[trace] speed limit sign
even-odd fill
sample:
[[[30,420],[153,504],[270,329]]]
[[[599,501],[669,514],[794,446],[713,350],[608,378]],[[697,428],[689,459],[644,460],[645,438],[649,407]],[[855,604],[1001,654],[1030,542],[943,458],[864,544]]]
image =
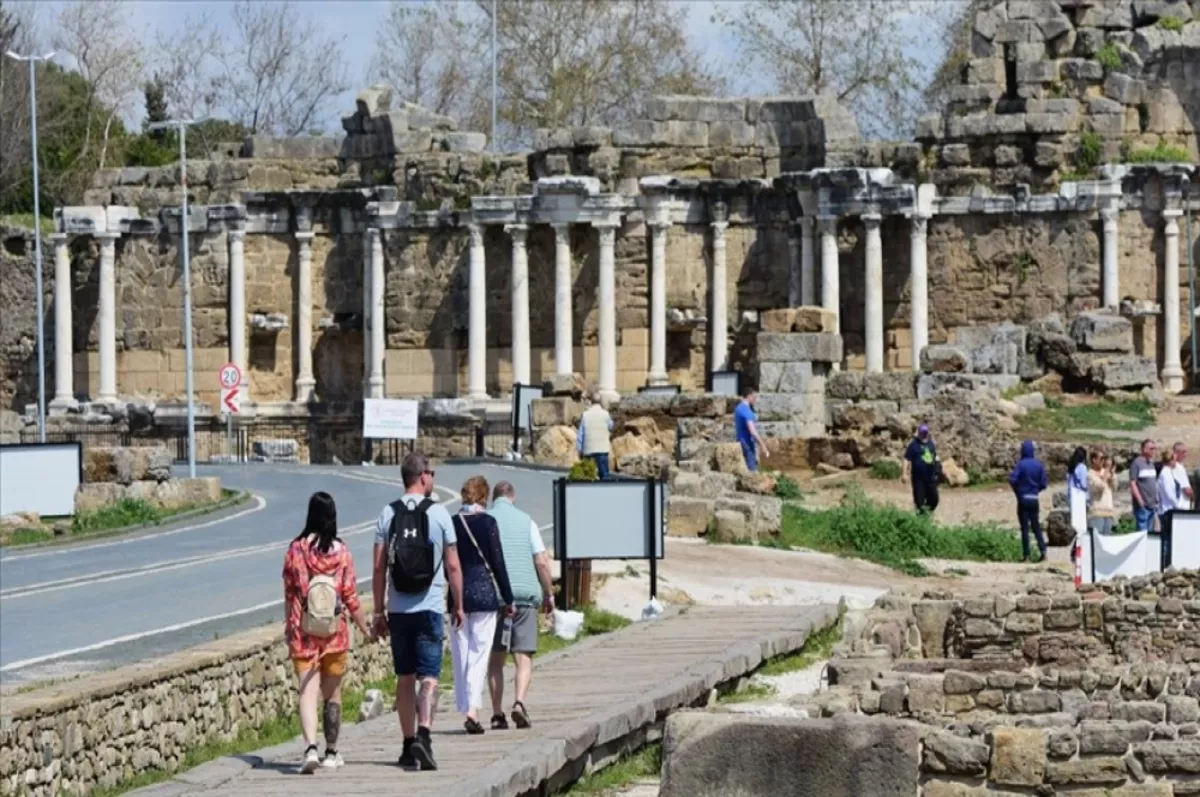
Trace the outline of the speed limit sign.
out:
[[[242,375],[239,367],[233,363],[227,363],[220,368],[219,376],[220,386],[225,389],[230,389],[237,388],[240,384]]]

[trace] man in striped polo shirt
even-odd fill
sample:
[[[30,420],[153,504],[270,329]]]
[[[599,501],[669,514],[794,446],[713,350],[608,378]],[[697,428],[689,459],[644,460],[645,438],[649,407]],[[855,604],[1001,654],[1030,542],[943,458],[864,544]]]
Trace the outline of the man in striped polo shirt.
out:
[[[500,481],[494,487],[491,513],[499,527],[505,565],[510,579],[516,612],[511,618],[502,615],[498,620],[489,665],[488,680],[493,709],[491,728],[495,730],[508,729],[508,722],[503,711],[504,681],[503,670],[507,653],[512,652],[515,668],[515,699],[511,715],[517,728],[528,728],[531,722],[524,703],[532,676],[532,656],[537,651],[538,628],[537,610],[540,605],[548,614],[553,611],[554,603],[549,562],[539,528],[529,515],[514,506],[515,491],[510,482]]]

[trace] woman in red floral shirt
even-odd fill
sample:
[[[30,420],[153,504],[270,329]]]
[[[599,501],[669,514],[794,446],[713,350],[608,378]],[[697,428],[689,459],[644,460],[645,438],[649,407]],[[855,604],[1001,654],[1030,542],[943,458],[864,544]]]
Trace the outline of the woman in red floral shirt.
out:
[[[299,698],[302,732],[306,747],[302,773],[311,774],[320,766],[332,769],[341,766],[342,760],[336,749],[341,720],[341,681],[345,671],[350,642],[346,614],[347,610],[364,637],[371,638],[357,593],[355,570],[349,549],[337,536],[337,519],[334,499],[326,492],[316,492],[310,500],[305,528],[293,541],[286,554],[283,570],[285,591],[286,637],[290,655],[299,679]],[[335,631],[329,636],[314,636],[304,631],[302,625],[308,603],[308,593],[314,577],[331,577],[338,600]],[[318,757],[316,741],[318,691],[324,696],[323,727],[327,751],[323,760]]]

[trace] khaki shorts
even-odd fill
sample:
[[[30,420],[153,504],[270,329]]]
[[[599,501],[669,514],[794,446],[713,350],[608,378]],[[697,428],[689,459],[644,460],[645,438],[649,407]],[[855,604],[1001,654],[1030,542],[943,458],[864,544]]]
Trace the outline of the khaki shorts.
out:
[[[319,660],[313,659],[294,659],[293,663],[298,676],[302,676],[309,671],[319,666],[322,676],[339,677],[345,675],[348,657],[348,651],[324,655]]]

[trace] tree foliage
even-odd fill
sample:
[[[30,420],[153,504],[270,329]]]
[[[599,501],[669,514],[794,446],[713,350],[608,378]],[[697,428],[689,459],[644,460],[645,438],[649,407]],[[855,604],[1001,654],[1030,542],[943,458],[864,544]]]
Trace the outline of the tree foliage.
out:
[[[686,36],[687,5],[663,0],[509,0],[496,4],[498,108],[499,137],[507,144],[528,143],[535,129],[594,124],[611,125],[635,115],[646,97],[664,93],[720,93],[725,84]],[[470,130],[490,130],[492,3],[488,0],[414,3],[394,0],[389,17],[377,33],[373,73],[399,90],[402,96],[457,118]]]
[[[718,9],[713,19],[724,24],[737,42],[738,65],[743,72],[762,72],[772,77],[776,91],[788,94],[832,94],[855,114],[864,137],[908,137],[921,108],[919,103],[927,69],[916,56],[920,43],[937,39],[929,33],[940,28],[940,15],[956,3],[931,3],[918,0],[747,0]]]
[[[945,34],[942,38],[944,48],[942,58],[932,74],[923,92],[923,96],[928,112],[940,112],[944,110],[949,100],[949,88],[961,84],[962,73],[971,57],[971,42],[976,12],[984,10],[991,4],[989,0],[967,0],[954,5],[952,15],[946,20]]]

